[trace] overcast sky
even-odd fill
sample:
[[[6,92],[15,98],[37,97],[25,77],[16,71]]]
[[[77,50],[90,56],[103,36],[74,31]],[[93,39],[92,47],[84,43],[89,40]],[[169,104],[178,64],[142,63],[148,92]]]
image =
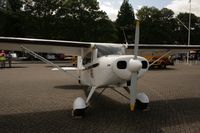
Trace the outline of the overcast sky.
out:
[[[161,9],[165,7],[172,9],[177,15],[180,12],[188,12],[189,10],[189,0],[129,0],[134,9],[135,10],[139,9],[143,6],[147,6],[149,7],[153,6],[158,8]],[[118,13],[120,7],[123,1],[124,0],[98,0],[100,5],[101,10],[102,10],[106,11],[111,20],[115,20]],[[200,16],[200,0],[191,0],[192,6],[192,13],[194,13],[198,16]]]

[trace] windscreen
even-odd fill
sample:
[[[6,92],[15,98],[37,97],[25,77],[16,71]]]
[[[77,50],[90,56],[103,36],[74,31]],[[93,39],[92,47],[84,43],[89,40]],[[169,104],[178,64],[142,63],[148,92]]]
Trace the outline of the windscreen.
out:
[[[120,44],[120,46],[116,46],[104,45],[97,45],[96,47],[98,50],[98,54],[97,55],[98,57],[110,55],[124,55],[125,53],[124,46],[123,48]]]

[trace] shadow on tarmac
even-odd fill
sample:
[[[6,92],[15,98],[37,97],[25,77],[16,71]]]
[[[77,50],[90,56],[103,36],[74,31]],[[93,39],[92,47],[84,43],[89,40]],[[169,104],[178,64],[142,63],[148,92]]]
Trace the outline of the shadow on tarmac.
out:
[[[25,66],[17,66],[7,67],[7,66],[4,68],[0,68],[1,69],[10,69],[23,68],[29,68]]]
[[[68,132],[73,133],[106,132],[108,133],[113,132],[117,132],[130,133],[135,132],[139,133],[150,132],[160,132],[158,133],[166,132],[165,130],[171,126],[171,132],[175,130],[180,132],[188,129],[187,124],[192,124],[200,122],[200,114],[199,116],[200,108],[200,98],[193,98],[172,100],[168,100],[167,103],[164,101],[151,101],[150,106],[151,110],[146,112],[135,111],[130,113],[128,104],[120,103],[108,97],[101,95],[98,100],[95,100],[98,94],[96,92],[91,100],[91,107],[87,109],[86,113],[86,117],[82,119],[76,119],[71,116],[71,110],[59,110],[43,112],[39,112],[19,114],[5,115],[0,115],[0,132],[36,132]],[[179,125],[178,130],[172,127]],[[180,125],[185,125],[185,127],[181,127]]]
[[[53,88],[57,89],[61,89],[74,90],[81,89],[82,90],[88,87],[81,85],[64,85],[62,86],[56,86]]]
[[[156,68],[149,68],[149,71],[173,71],[178,69],[175,68],[158,68],[154,67]]]

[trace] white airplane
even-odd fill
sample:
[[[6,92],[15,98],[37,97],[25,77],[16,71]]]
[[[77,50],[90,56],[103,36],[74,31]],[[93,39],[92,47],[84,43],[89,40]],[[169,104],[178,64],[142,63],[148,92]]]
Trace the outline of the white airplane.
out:
[[[40,59],[57,67],[52,70],[61,70],[67,73],[72,77],[78,80],[81,85],[87,85],[90,91],[85,101],[82,97],[76,98],[73,104],[73,110],[72,112],[73,116],[84,116],[85,110],[88,106],[90,100],[96,89],[101,88],[108,88],[121,87],[130,92],[130,107],[131,111],[134,111],[135,107],[139,107],[141,109],[146,109],[148,105],[149,101],[148,96],[144,93],[137,93],[137,80],[143,76],[148,70],[150,65],[147,59],[141,56],[138,56],[138,47],[142,50],[144,51],[154,49],[161,50],[165,50],[166,53],[161,56],[161,58],[167,55],[175,52],[184,51],[195,50],[200,49],[200,45],[189,45],[191,46],[183,45],[149,45],[141,44],[138,46],[139,42],[139,22],[137,21],[136,25],[135,44],[123,44],[101,43],[79,42],[72,41],[50,40],[39,39],[21,38],[4,37],[0,37],[0,49],[17,51],[18,50],[26,50],[30,54]],[[53,63],[36,54],[35,52],[58,53],[62,53],[68,55],[73,55],[78,56],[77,63],[77,67],[60,67]],[[73,75],[68,71],[78,71],[79,75],[77,76]],[[132,53],[128,55],[126,53]],[[129,52],[134,50],[134,52]]]

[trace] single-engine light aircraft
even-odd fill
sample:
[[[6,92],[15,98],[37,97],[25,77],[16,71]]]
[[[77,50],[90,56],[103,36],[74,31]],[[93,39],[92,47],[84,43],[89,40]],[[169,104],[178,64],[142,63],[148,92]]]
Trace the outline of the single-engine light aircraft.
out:
[[[0,37],[0,49],[17,51],[26,50],[30,54],[45,62],[49,63],[57,68],[52,69],[55,70],[60,70],[70,74],[70,76],[76,79],[82,85],[87,85],[89,88],[89,93],[85,101],[82,97],[79,97],[74,100],[72,115],[81,117],[85,115],[85,110],[88,106],[90,100],[96,89],[101,88],[109,88],[122,87],[130,93],[130,110],[134,111],[136,106],[142,109],[146,109],[148,106],[149,100],[148,96],[144,93],[137,93],[137,80],[143,76],[147,72],[149,68],[152,64],[149,64],[148,60],[138,54],[152,49],[155,50],[166,51],[160,58],[173,53],[183,51],[187,51],[200,49],[200,45],[189,45],[191,46],[183,45],[155,45],[147,44],[149,45],[141,44],[139,46],[139,21],[136,22],[135,40],[135,44],[126,44],[100,43],[82,42],[72,41],[50,40],[40,39],[22,38],[4,37]],[[62,53],[68,55],[78,56],[77,61],[77,67],[60,67],[55,64],[36,54],[35,52],[58,53]],[[78,76],[72,74],[68,71],[78,71]]]

